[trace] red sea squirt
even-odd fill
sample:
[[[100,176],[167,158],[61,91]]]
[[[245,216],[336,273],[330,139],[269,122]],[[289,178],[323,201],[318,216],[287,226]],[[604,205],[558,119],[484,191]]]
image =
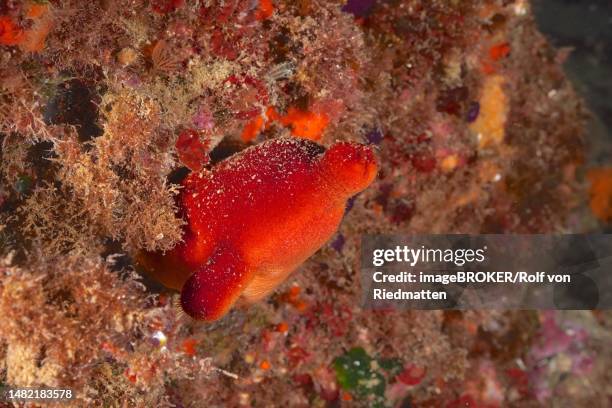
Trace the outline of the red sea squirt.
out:
[[[260,300],[276,288],[295,269],[322,246],[336,231],[345,211],[347,200],[367,187],[376,177],[377,165],[372,149],[367,146],[348,142],[337,142],[327,149],[312,141],[296,138],[278,138],[256,145],[220,163],[208,172],[192,173],[185,179],[178,203],[187,222],[182,242],[167,253],[145,253],[139,255],[139,262],[164,285],[181,291],[181,306],[186,313],[196,319],[210,321],[219,319],[237,302],[251,303]]]

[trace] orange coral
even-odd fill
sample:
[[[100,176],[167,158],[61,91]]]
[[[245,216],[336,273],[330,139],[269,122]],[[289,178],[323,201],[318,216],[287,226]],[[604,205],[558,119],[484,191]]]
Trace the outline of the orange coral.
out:
[[[284,126],[291,128],[291,135],[315,141],[320,141],[324,132],[330,121],[329,116],[324,112],[306,111],[291,107],[284,116],[279,116],[274,107],[269,107],[266,112],[266,115],[260,115],[248,122],[243,129],[241,136],[242,140],[246,142],[252,142],[262,130],[267,129],[270,124],[277,120]]]
[[[23,40],[20,44],[20,46],[24,51],[33,52],[39,52],[43,50],[45,46],[46,39],[50,32],[53,26],[53,17],[50,9],[48,5],[35,4],[33,2],[28,8],[26,16],[34,22],[31,28],[25,32]]]
[[[605,222],[609,222],[612,221],[612,167],[605,168],[600,168],[592,169],[588,172],[587,177],[591,185],[590,188],[590,196],[591,194],[590,206],[593,213],[596,217]]]
[[[261,131],[268,128],[274,121],[278,120],[279,116],[275,109],[273,107],[269,107],[266,111],[265,115],[259,115],[247,123],[242,132],[241,137],[244,142],[250,142],[254,140]]]
[[[26,16],[31,19],[34,19],[39,18],[48,11],[48,5],[44,4],[33,3],[29,4],[26,12]]]
[[[316,141],[320,140],[329,122],[328,116],[324,113],[317,113],[309,111],[304,111],[294,108],[289,108],[288,113],[279,120],[283,125],[291,127],[292,135]]]
[[[34,27],[26,33],[26,38],[21,45],[25,51],[34,52],[39,52],[43,50],[45,46],[46,38],[50,32],[52,27],[52,22],[48,19],[41,19],[39,22],[35,23]]]
[[[264,118],[260,115],[248,122],[243,129],[241,135],[241,139],[245,142],[250,142],[254,140],[261,131],[264,126]]]

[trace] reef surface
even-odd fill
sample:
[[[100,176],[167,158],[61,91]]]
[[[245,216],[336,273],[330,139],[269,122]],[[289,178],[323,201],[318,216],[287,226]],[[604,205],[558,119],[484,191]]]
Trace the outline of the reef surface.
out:
[[[535,233],[588,231],[611,219],[609,170],[589,172],[593,185],[590,200],[584,166],[587,112],[560,67],[568,52],[554,49],[538,32],[527,0],[458,1],[394,0],[328,1],[148,0],[1,0],[0,9],[0,385],[66,387],[76,391],[72,406],[196,407],[341,406],[457,407],[540,406],[605,406],[610,402],[611,314],[603,312],[468,311],[464,312],[375,312],[359,309],[358,248],[362,233]],[[181,180],[190,172],[203,172],[248,147],[279,137],[310,139],[326,147],[340,140],[373,145],[380,167],[375,183],[350,201],[338,233],[269,297],[247,308],[237,308],[213,325],[195,321],[177,310],[177,293],[138,273],[132,256],[139,251],[169,251],[181,241],[185,222],[175,202]]]

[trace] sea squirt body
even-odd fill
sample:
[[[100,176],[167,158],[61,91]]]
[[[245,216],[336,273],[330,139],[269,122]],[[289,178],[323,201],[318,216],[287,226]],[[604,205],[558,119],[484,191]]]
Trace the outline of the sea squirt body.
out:
[[[239,300],[253,302],[264,297],[285,280],[288,275],[317,250],[335,233],[343,216],[348,199],[368,186],[376,176],[377,166],[373,151],[368,146],[347,142],[337,142],[327,149],[311,141],[295,138],[278,138],[257,145],[243,151],[218,164],[210,172],[192,173],[185,179],[179,199],[182,214],[187,221],[183,241],[168,253],[148,253],[140,256],[140,261],[147,270],[163,284],[181,291],[181,306],[186,313],[197,319],[210,321],[220,318]]]

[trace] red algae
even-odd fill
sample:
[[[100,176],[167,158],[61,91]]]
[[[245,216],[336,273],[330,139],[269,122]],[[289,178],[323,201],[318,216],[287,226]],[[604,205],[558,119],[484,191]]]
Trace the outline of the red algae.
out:
[[[207,145],[201,141],[198,132],[191,130],[186,130],[180,133],[175,146],[180,160],[186,167],[195,172],[200,171],[209,161]]]

